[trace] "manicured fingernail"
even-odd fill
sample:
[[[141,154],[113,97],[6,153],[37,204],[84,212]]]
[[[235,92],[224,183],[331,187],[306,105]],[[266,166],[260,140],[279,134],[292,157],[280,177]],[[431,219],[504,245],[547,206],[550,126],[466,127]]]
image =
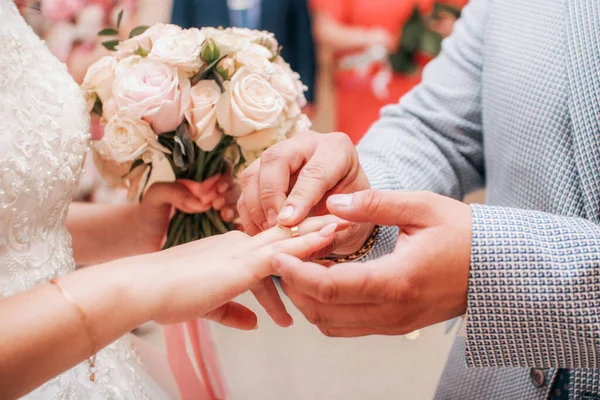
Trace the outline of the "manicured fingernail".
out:
[[[290,205],[291,206],[285,206],[281,211],[279,214],[279,219],[281,220],[285,220],[289,219],[293,216],[294,212],[294,207]]]
[[[336,230],[338,226],[338,224],[336,223],[332,223],[322,228],[320,231],[321,236],[326,237],[328,237],[332,235]]]
[[[353,199],[353,195],[347,194],[343,194],[339,195],[333,195],[329,197],[327,201],[331,204],[336,206],[343,207],[348,207],[352,205]]]
[[[225,193],[229,188],[229,183],[227,182],[221,182],[218,186],[218,188],[217,189],[220,194]]]
[[[259,328],[258,322],[253,329],[252,327],[252,330],[258,330]]]

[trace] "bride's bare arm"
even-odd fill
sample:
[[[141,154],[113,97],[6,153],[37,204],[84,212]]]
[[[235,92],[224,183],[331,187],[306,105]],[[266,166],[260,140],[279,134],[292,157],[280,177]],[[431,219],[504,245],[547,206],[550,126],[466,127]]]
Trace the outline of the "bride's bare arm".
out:
[[[305,257],[331,243],[336,229],[342,227],[337,218],[329,216],[305,221],[300,228],[302,236],[290,239],[289,230],[276,227],[250,238],[238,231],[181,246],[166,251],[131,258],[83,269],[60,278],[59,284],[83,310],[97,338],[97,346],[103,347],[142,323],[152,319],[162,323],[174,323],[201,317],[209,318],[223,324],[243,329],[253,329],[258,321],[253,313],[239,304],[228,301],[254,286],[261,279],[273,273],[270,261],[273,254],[283,252],[301,257]],[[0,301],[0,399],[13,399],[25,394],[92,355],[94,344],[76,308],[50,283]]]
[[[221,194],[217,189],[222,182],[218,176],[201,183],[188,181],[182,182],[154,184],[147,192],[142,203],[118,205],[102,204],[73,203],[69,210],[66,225],[73,238],[73,248],[75,260],[78,265],[93,265],[125,257],[149,253],[159,250],[167,228],[172,207],[188,212],[195,213],[207,211]]]

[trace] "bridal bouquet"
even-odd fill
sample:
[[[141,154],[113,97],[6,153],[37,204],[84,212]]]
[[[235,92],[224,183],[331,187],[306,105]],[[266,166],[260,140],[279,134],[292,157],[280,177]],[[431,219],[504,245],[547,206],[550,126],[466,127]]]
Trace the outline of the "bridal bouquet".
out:
[[[232,173],[236,175],[270,146],[310,127],[310,121],[300,110],[306,103],[304,96],[305,89],[299,77],[281,57],[278,43],[272,33],[245,29],[194,28],[185,30],[175,25],[157,24],[150,27],[134,28],[127,40],[118,41],[119,29],[104,29],[100,34],[116,38],[103,42],[104,46],[114,51],[90,66],[82,86],[87,96],[89,112],[99,117],[104,127],[104,138],[93,143],[94,161],[103,178],[113,185],[128,188],[131,198],[141,199],[153,169],[167,161],[175,179],[205,180],[218,173]],[[177,212],[171,221],[165,248],[227,231],[232,228],[221,219],[218,212],[211,210],[205,213],[193,215]]]

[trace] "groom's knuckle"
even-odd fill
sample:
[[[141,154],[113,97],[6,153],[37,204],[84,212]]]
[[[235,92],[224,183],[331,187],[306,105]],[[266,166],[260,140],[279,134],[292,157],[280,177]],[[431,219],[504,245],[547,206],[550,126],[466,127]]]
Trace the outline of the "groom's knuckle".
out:
[[[240,183],[243,188],[249,186],[256,181],[257,175],[256,171],[254,171],[254,169],[249,168],[245,170],[244,170],[240,178]]]
[[[273,183],[263,182],[265,183],[262,183],[259,195],[259,198],[261,202],[267,202],[273,199],[277,196],[279,192],[278,191]]]
[[[317,285],[316,292],[317,300],[323,303],[330,303],[334,302],[338,299],[339,295],[339,287],[336,281],[332,277],[328,277],[320,280]]]
[[[255,223],[262,221],[264,218],[264,212],[262,207],[261,204],[257,204],[250,207],[248,211],[251,217]]]
[[[306,165],[302,170],[299,177],[306,179],[319,182],[320,183],[326,182],[328,177],[328,168],[323,162],[319,161],[312,161]]]
[[[280,146],[276,148],[272,147],[264,151],[261,157],[261,166],[263,166],[275,164],[286,159],[284,150],[286,150]]]
[[[382,197],[380,193],[372,190],[364,191],[361,202],[361,209],[365,210],[371,215],[379,213],[381,210],[382,201]]]
[[[352,141],[351,140],[348,135],[342,132],[333,132],[327,135],[327,139],[331,140],[335,145],[344,147],[345,148],[353,147]]]

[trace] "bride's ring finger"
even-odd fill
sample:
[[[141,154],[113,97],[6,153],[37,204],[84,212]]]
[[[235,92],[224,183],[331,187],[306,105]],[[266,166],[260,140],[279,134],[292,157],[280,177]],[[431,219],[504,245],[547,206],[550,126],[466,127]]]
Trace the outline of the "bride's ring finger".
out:
[[[334,223],[338,224],[337,230],[343,230],[349,226],[349,222],[332,215],[325,216],[308,218],[298,225],[291,228],[277,225],[251,238],[252,247],[259,248],[278,241],[295,238],[319,231],[326,226]]]

